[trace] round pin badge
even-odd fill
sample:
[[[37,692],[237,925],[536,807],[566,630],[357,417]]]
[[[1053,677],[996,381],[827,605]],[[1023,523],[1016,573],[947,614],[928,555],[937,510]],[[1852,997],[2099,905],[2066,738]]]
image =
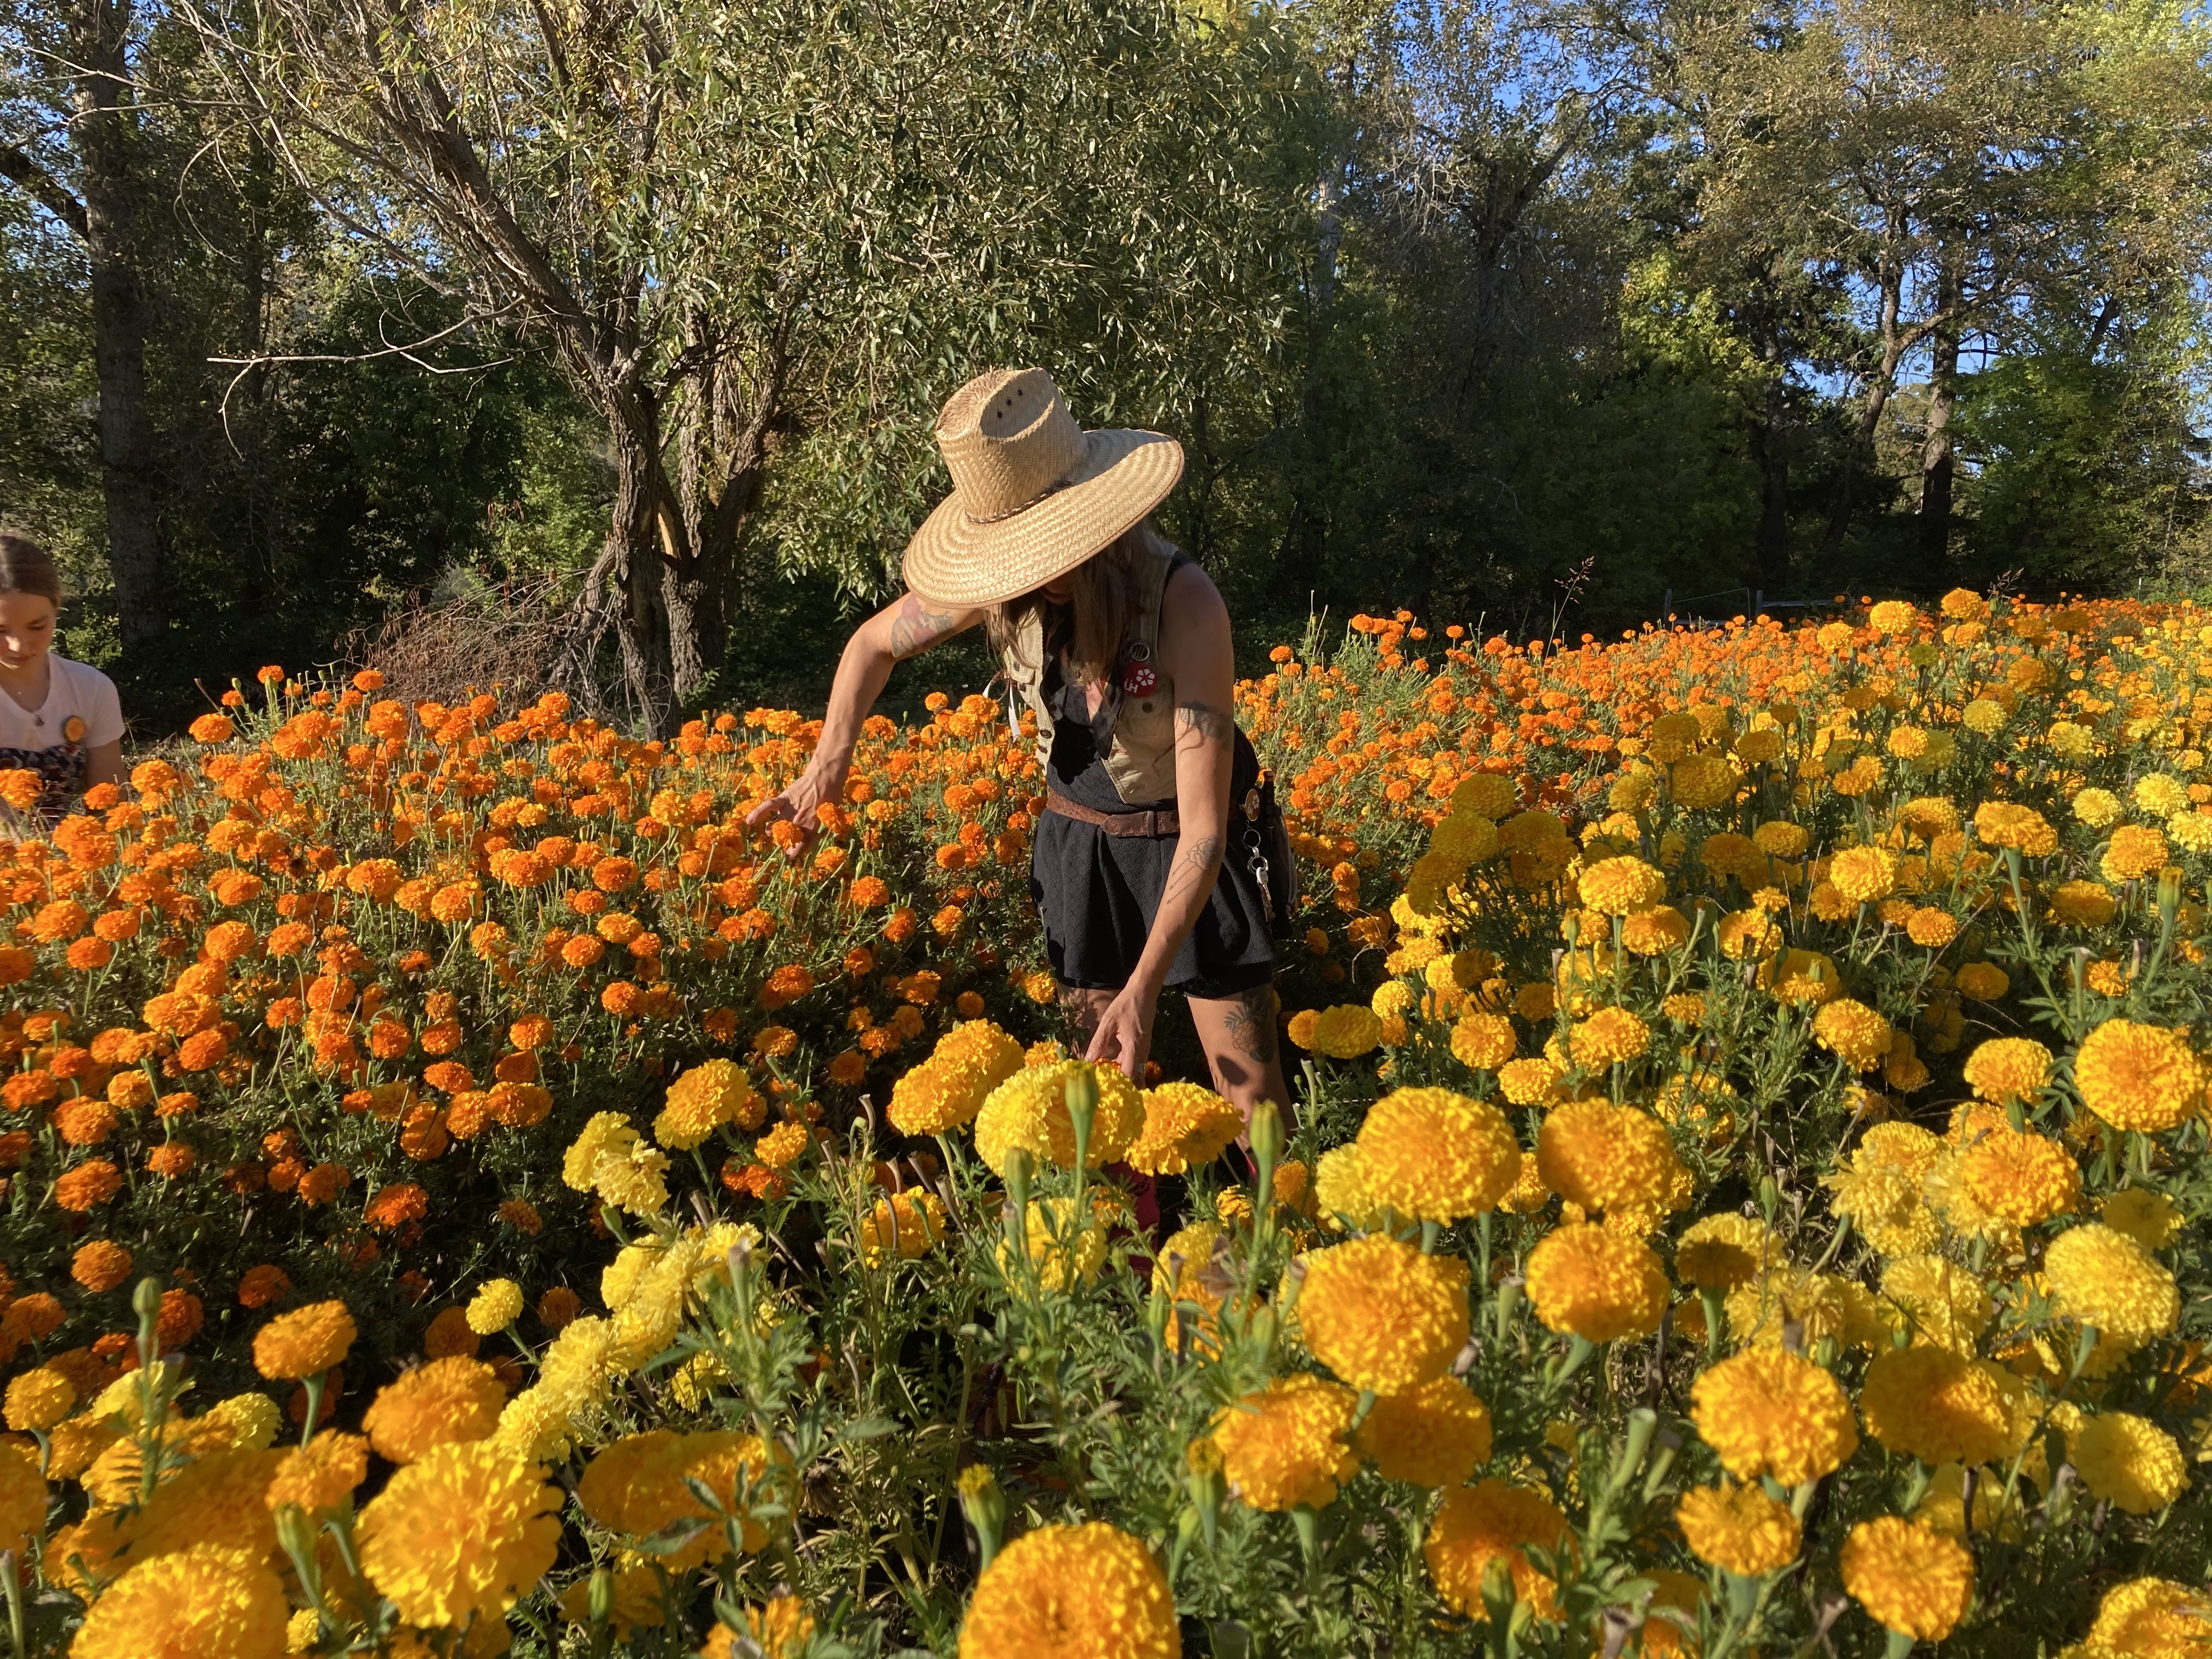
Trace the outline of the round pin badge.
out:
[[[1133,662],[1124,668],[1121,683],[1125,695],[1139,697],[1149,696],[1156,690],[1158,684],[1158,675],[1151,666],[1142,662]]]
[[[63,734],[66,741],[73,743],[81,741],[84,736],[87,729],[82,717],[72,715],[64,723]]]

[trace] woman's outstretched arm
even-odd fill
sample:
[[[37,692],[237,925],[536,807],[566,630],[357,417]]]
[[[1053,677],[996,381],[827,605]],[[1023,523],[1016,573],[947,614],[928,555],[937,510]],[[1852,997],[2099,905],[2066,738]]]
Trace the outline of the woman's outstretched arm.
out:
[[[746,819],[750,827],[784,818],[797,823],[810,843],[818,830],[816,809],[841,797],[862,724],[884,686],[895,664],[983,622],[982,609],[942,606],[910,592],[872,616],[854,632],[842,653],[830,691],[822,733],[808,767],[784,791],[757,805]]]

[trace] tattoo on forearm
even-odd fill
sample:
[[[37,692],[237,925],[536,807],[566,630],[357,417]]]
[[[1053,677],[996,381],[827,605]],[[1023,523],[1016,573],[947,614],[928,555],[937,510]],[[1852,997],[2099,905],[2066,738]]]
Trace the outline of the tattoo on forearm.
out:
[[[933,610],[917,596],[908,592],[902,600],[890,628],[890,646],[894,659],[903,659],[921,652],[957,629],[955,612]]]
[[[1218,875],[1225,841],[1221,836],[1200,836],[1182,839],[1171,865],[1159,907],[1164,911],[1178,903],[1195,888],[1209,891]]]
[[[1275,1002],[1272,984],[1262,984],[1242,993],[1226,1013],[1225,1023],[1227,1035],[1240,1054],[1261,1067],[1273,1064],[1277,1057],[1277,1042],[1274,1018]]]
[[[1176,722],[1179,732],[1193,732],[1201,742],[1226,744],[1231,741],[1235,726],[1230,714],[1202,702],[1185,702],[1177,704]]]

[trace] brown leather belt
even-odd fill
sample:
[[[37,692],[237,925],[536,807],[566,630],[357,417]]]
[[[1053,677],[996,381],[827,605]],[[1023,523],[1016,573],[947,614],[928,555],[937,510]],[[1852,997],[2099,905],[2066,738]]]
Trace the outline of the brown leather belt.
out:
[[[1057,793],[1047,791],[1044,810],[1097,827],[1110,836],[1163,838],[1179,836],[1179,817],[1176,808],[1121,813],[1109,813],[1077,803]]]

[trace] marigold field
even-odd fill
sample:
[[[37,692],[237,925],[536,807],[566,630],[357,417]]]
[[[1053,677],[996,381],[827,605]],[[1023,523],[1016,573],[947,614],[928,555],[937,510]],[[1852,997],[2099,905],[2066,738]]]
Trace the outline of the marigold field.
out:
[[[1307,908],[1279,980],[1296,1100],[1251,1125],[1173,1063],[1145,1088],[1068,1057],[1027,892],[1036,761],[981,697],[869,726],[845,799],[809,847],[742,820],[805,763],[817,727],[791,713],[722,714],[654,743],[572,719],[559,696],[402,708],[375,681],[301,685],[276,670],[53,832],[0,843],[3,1408],[0,1494],[7,1654],[257,1659],[283,1654],[1121,1656],[1949,1654],[2209,1659],[2212,1428],[2212,1045],[2199,1048],[2212,925],[2212,611],[2102,602],[2056,609],[1958,593],[1931,612],[1893,601],[1817,627],[1759,623],[1547,649],[1364,617],[1241,687],[1242,715],[1289,803]],[[36,780],[0,773],[0,798],[27,810]]]

